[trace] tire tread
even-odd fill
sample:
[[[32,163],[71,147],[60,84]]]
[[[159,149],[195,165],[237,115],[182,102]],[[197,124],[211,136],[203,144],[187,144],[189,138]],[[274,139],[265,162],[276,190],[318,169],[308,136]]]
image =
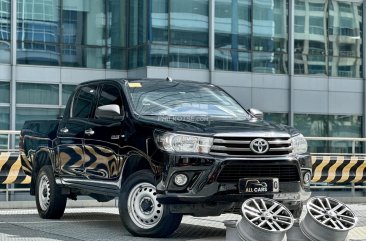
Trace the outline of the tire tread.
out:
[[[127,203],[129,192],[138,182],[149,182],[156,185],[153,173],[149,170],[140,170],[129,176],[122,186],[120,195],[119,200],[119,209],[121,221],[126,229],[135,236],[157,238],[163,238],[168,236],[172,234],[179,226],[181,222],[182,218],[182,214],[177,214],[169,213],[169,208],[166,206],[160,223],[152,228],[147,230],[148,229],[143,229],[135,225],[131,219],[128,213],[127,207]]]
[[[46,165],[41,168],[38,174],[36,184],[36,201],[38,212],[40,217],[44,219],[60,219],[63,215],[66,207],[67,197],[66,195],[62,195],[62,191],[60,187],[56,184],[54,176],[52,167],[50,165]],[[50,184],[50,204],[49,208],[45,211],[41,209],[39,202],[39,196],[38,198],[39,193],[38,191],[40,178],[43,173],[48,177]]]

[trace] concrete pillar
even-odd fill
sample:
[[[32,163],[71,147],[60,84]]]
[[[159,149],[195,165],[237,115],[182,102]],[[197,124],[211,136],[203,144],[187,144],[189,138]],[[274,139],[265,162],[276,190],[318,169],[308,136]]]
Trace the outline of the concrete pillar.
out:
[[[209,0],[209,74],[209,83],[212,83],[213,81],[214,76],[213,75],[215,68],[215,0]]]
[[[362,55],[362,70],[363,84],[364,82],[363,89],[364,93],[363,106],[363,118],[362,116],[363,137],[366,137],[366,42],[365,44],[366,36],[366,24],[363,24],[362,27],[362,42],[363,40],[362,50],[363,54]],[[366,0],[363,0],[363,21],[365,21],[366,19]],[[363,144],[364,151],[366,151],[366,143]]]
[[[12,0],[11,3],[11,70],[10,91],[10,130],[16,130],[16,119],[15,121],[16,113],[16,75],[17,53],[17,2],[16,0]],[[10,142],[10,148],[13,149],[15,148],[15,139],[13,136]]]
[[[294,52],[294,24],[295,4],[295,0],[289,0],[289,14],[288,35],[288,60],[289,88],[289,107],[288,124],[292,126],[294,126],[294,83],[293,85],[294,77],[294,57],[295,59]]]

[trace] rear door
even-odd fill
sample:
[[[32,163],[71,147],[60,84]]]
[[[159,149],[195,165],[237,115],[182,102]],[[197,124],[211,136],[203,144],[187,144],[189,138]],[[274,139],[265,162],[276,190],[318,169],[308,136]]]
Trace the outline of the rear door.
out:
[[[122,140],[121,136],[122,134],[122,130],[124,110],[122,102],[121,89],[117,84],[108,83],[100,86],[100,92],[95,109],[102,106],[117,105],[120,113],[120,117],[112,118],[101,117],[96,115],[94,110],[93,116],[90,119],[86,128],[84,140],[85,140],[85,158],[84,162],[85,172],[88,179],[115,181],[119,179],[122,167],[122,158],[119,157],[119,151]]]
[[[83,141],[85,130],[95,103],[97,91],[97,85],[95,84],[82,86],[77,90],[73,100],[71,103],[70,112],[65,114],[64,118],[59,125],[58,133],[59,141],[57,151],[57,159],[58,161],[57,166],[62,177],[65,178],[76,178],[80,179],[85,178],[84,171],[84,154]]]

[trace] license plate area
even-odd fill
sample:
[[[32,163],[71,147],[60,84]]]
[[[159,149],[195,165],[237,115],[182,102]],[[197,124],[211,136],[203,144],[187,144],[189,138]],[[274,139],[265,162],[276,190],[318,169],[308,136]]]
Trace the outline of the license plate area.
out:
[[[240,194],[241,193],[268,193],[279,192],[279,182],[278,178],[241,178],[243,179],[239,179],[239,185],[238,185]]]

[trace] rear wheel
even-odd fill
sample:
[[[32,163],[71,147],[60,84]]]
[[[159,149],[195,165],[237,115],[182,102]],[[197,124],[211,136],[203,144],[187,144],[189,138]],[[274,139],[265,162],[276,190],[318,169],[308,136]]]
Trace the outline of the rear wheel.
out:
[[[65,207],[66,207],[67,197],[61,193],[61,188],[57,186],[53,173],[52,167],[50,165],[46,165],[41,168],[38,174],[36,184],[36,203],[38,211],[40,217],[46,219],[58,219],[62,217],[64,213]]]
[[[182,214],[173,214],[169,212],[168,206],[161,204],[157,201],[156,189],[155,184],[155,180],[152,172],[148,170],[141,170],[128,177],[123,186],[120,194],[119,209],[121,220],[128,231],[135,236],[154,237],[165,237],[171,234],[178,228],[182,218]]]

